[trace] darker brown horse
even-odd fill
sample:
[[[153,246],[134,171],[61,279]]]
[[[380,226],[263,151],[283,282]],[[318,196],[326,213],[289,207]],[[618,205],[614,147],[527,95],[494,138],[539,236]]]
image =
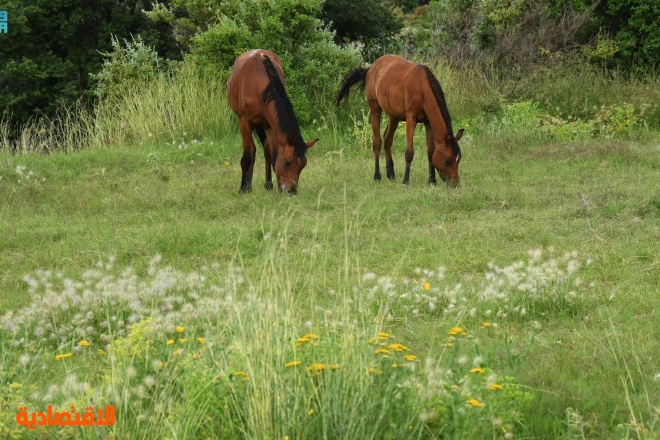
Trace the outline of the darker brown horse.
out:
[[[429,167],[429,183],[436,184],[435,172],[436,168],[443,181],[450,185],[457,185],[459,181],[458,166],[462,155],[458,143],[463,133],[463,128],[454,136],[449,113],[441,86],[429,68],[423,65],[410,62],[400,57],[392,55],[385,55],[376,60],[369,68],[357,68],[344,79],[337,98],[337,105],[348,96],[351,88],[357,84],[366,89],[374,140],[375,167],[374,180],[381,180],[379,161],[381,147],[380,124],[383,109],[390,118],[384,133],[385,143],[387,177],[393,180],[395,176],[391,148],[394,134],[400,121],[406,121],[407,148],[405,153],[406,167],[403,183],[408,185],[410,176],[410,165],[414,156],[413,136],[417,122],[424,122],[426,134],[427,152]]]
[[[266,180],[265,189],[273,189],[271,167],[275,172],[279,189],[293,194],[297,192],[300,173],[307,163],[306,152],[318,139],[305,143],[302,138],[292,105],[285,91],[285,83],[281,60],[277,55],[270,51],[257,49],[244,53],[237,58],[227,84],[228,103],[239,118],[243,147],[243,155],[241,161],[242,174],[240,192],[250,192],[256,153],[253,132],[257,134],[264,148]]]

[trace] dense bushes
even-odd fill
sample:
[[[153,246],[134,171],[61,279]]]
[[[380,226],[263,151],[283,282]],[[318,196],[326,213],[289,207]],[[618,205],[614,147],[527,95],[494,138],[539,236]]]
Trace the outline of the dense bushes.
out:
[[[282,0],[275,2],[230,0],[216,5],[211,9],[209,5],[216,2],[204,2],[176,0],[170,8],[160,6],[148,15],[154,20],[165,21],[172,25],[178,42],[189,51],[188,55],[195,63],[210,69],[223,79],[227,77],[237,56],[250,49],[265,48],[278,53],[282,59],[288,90],[301,121],[308,122],[323,112],[316,108],[325,99],[331,103],[330,96],[344,73],[360,63],[359,51],[353,46],[340,47],[333,42],[333,35],[319,18],[323,1],[319,0]]]

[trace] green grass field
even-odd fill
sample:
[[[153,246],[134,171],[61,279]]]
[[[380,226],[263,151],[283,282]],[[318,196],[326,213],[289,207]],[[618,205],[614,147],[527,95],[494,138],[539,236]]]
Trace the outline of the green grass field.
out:
[[[263,157],[258,155],[252,194],[239,195],[241,143],[236,135],[214,140],[177,139],[173,142],[110,149],[92,148],[69,154],[0,156],[0,315],[5,314],[0,332],[0,436],[44,438],[238,438],[658,438],[660,434],[660,295],[660,142],[656,136],[547,142],[468,131],[462,142],[461,185],[458,190],[427,186],[427,165],[419,130],[410,186],[403,186],[403,140],[398,136],[395,151],[396,182],[374,182],[372,152],[355,147],[349,137],[307,129],[305,137],[320,137],[302,174],[298,197],[263,190]],[[20,404],[36,411],[48,403],[84,406],[90,397],[118,405],[118,423],[113,429],[40,427],[28,432],[13,421]],[[371,360],[370,346],[358,342],[386,331],[416,354],[417,369],[385,371]],[[337,372],[310,370],[291,379],[282,363],[305,355],[295,339],[309,332],[320,336],[314,356],[301,360],[339,365]],[[180,350],[178,369],[149,373],[149,362],[173,355],[179,324],[187,337],[217,341],[208,351]],[[472,367],[485,367],[489,385],[506,382],[500,401],[469,388]],[[161,255],[158,267],[178,280],[163,291],[182,300],[164,307],[151,293],[161,272],[149,261]],[[130,305],[134,299],[161,305],[160,312]],[[443,398],[423,396],[433,383],[442,389]],[[206,288],[183,281],[203,273]],[[65,301],[72,289],[91,302]],[[202,303],[200,298],[226,298],[220,307]],[[245,386],[231,374],[247,372]],[[128,299],[107,300],[121,289]],[[460,326],[468,336],[447,334]],[[430,380],[434,367],[443,380]],[[425,386],[408,387],[413,378]]]

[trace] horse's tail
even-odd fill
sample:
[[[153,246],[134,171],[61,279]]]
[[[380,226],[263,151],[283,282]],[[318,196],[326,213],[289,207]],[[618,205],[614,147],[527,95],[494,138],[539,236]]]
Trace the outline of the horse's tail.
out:
[[[341,85],[340,90],[337,97],[336,104],[338,107],[343,99],[348,99],[350,90],[354,85],[359,84],[361,90],[364,90],[366,83],[366,77],[368,68],[359,67],[346,76]]]
[[[257,136],[261,144],[265,149],[266,134],[265,130],[262,126],[256,125],[253,130],[253,131]]]

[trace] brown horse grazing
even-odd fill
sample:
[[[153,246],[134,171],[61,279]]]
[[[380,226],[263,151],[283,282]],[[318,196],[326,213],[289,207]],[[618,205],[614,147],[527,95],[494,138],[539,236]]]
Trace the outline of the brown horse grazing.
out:
[[[427,153],[429,165],[429,184],[436,184],[435,172],[436,168],[443,181],[450,185],[457,185],[459,181],[458,166],[462,155],[458,143],[463,133],[463,128],[454,136],[449,114],[441,86],[429,68],[420,64],[413,63],[394,55],[385,55],[376,60],[369,68],[357,68],[344,79],[337,98],[337,106],[343,99],[348,98],[351,87],[357,84],[366,89],[374,140],[375,167],[374,180],[381,180],[379,161],[381,147],[380,124],[383,109],[390,118],[384,133],[385,143],[387,177],[393,180],[395,176],[391,148],[394,134],[400,121],[406,120],[407,149],[405,154],[406,168],[403,183],[408,185],[410,176],[410,165],[414,156],[413,135],[418,122],[424,123],[426,133]]]
[[[306,152],[318,139],[305,143],[302,138],[292,105],[285,91],[285,83],[281,60],[277,55],[270,51],[257,49],[244,53],[237,58],[227,84],[227,92],[229,105],[239,118],[243,147],[243,155],[241,161],[242,174],[240,192],[250,192],[251,188],[256,151],[252,132],[256,133],[264,149],[266,181],[265,189],[273,189],[271,167],[275,172],[279,190],[295,194],[297,190],[300,173],[307,163]]]

